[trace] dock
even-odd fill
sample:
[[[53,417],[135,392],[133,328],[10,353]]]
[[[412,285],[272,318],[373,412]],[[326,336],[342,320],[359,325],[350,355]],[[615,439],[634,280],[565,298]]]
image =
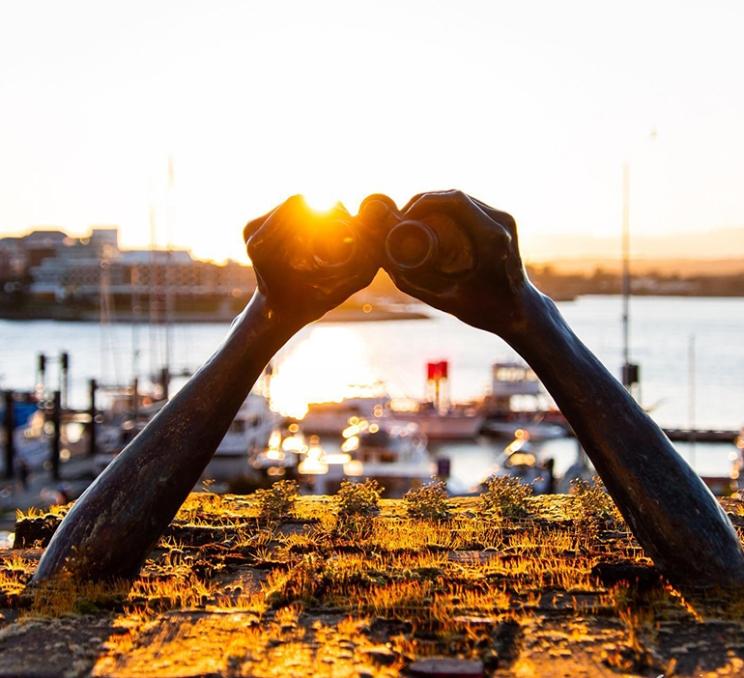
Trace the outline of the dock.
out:
[[[663,428],[664,432],[672,442],[695,442],[718,443],[724,443],[735,444],[740,433],[738,430],[724,429],[698,429],[676,428]]]

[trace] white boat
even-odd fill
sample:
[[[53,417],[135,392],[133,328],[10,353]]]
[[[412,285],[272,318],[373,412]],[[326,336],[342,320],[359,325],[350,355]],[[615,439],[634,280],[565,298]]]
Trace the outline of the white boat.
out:
[[[243,403],[201,477],[218,481],[228,481],[244,477],[249,471],[249,454],[265,450],[269,444],[270,436],[279,423],[280,417],[270,409],[268,401],[264,396],[251,392]]]
[[[22,399],[14,400],[13,407],[14,428],[13,433],[13,445],[15,452],[14,465],[16,471],[26,473],[43,469],[49,464],[51,457],[51,440],[47,431],[46,418],[43,411],[39,409],[39,405],[30,396],[24,395]],[[4,421],[6,414],[3,407],[0,411],[0,421]],[[5,454],[0,461],[5,462]]]
[[[504,420],[490,419],[485,422],[482,428],[483,432],[489,434],[499,437],[508,438],[512,438],[516,436],[518,431],[526,431],[531,439],[536,442],[561,438],[566,437],[566,429],[559,424],[537,420],[522,419]]]
[[[444,411],[437,411],[431,403],[422,403],[415,411],[391,411],[389,416],[398,421],[404,421],[414,423],[419,427],[420,431],[429,441],[461,440],[472,439],[478,436],[484,423],[485,418],[474,409],[462,408],[451,408]]]
[[[262,449],[255,449],[249,453],[249,466],[257,475],[267,479],[272,479],[276,480],[287,477],[291,478],[295,477],[301,456],[307,453],[308,447],[304,436],[296,424],[291,424],[288,430],[274,429],[270,435],[268,445]]]
[[[522,434],[511,442],[498,457],[487,477],[514,477],[526,484],[532,485],[534,491],[537,495],[551,490],[551,469],[542,464],[534,447],[531,443],[528,435]]]
[[[384,416],[389,404],[389,397],[384,395],[366,396],[350,397],[338,402],[309,403],[307,412],[301,422],[302,429],[307,434],[315,434],[323,436],[338,436],[348,425],[349,420],[354,417],[361,418],[378,418]]]
[[[386,490],[389,495],[401,495],[410,488],[424,483],[432,478],[436,473],[436,466],[428,452],[426,438],[414,422],[385,419],[370,422],[363,420],[358,421],[344,431],[344,442],[341,448],[342,453],[347,453],[351,457],[343,466],[346,477],[350,479],[376,479]]]
[[[547,440],[565,437],[567,433],[566,427],[561,423],[562,417],[544,390],[535,372],[528,365],[515,361],[496,362],[492,367],[492,378],[491,393],[484,399],[483,410],[487,417],[482,428],[484,433],[509,439],[514,438],[519,430],[526,431],[533,441]]]
[[[386,419],[416,423],[423,434],[431,441],[458,440],[472,439],[477,437],[484,422],[484,417],[474,408],[452,407],[443,411],[436,409],[431,402],[412,402],[413,406],[406,409],[391,409],[395,403],[385,396],[355,397],[345,399],[339,402],[309,404],[307,413],[301,423],[304,432],[325,436],[336,436],[347,427],[350,419],[355,418],[379,421]]]
[[[16,453],[16,465],[24,465],[28,471],[40,471],[51,458],[51,446],[50,439],[45,429],[45,418],[44,413],[37,409],[28,418],[24,424],[15,428],[13,435],[14,445]]]
[[[737,449],[732,466],[732,479],[736,484],[736,489],[740,499],[744,499],[744,427],[741,428],[740,433],[735,442]]]

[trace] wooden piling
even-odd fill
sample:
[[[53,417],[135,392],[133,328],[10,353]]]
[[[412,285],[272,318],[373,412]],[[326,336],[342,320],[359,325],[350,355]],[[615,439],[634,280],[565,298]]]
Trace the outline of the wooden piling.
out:
[[[96,453],[97,446],[96,433],[96,399],[97,383],[96,379],[89,379],[89,406],[88,441],[88,456],[92,458]]]
[[[4,416],[5,446],[5,479],[12,479],[14,476],[15,453],[13,433],[15,425],[14,420],[14,396],[12,391],[5,391],[4,396],[5,411]]]
[[[61,437],[61,391],[55,390],[53,395],[52,412],[52,421],[53,427],[51,453],[51,463],[52,477],[55,481],[60,479],[60,467]]]

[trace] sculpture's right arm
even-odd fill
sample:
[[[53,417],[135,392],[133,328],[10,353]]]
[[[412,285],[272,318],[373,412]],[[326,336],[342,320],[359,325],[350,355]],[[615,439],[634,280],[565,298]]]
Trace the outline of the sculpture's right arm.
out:
[[[522,291],[523,323],[504,337],[531,365],[564,414],[635,535],[662,572],[676,582],[694,586],[744,586],[744,554],[736,533],[721,507],[700,478],[677,452],[667,437],[621,384],[576,336],[551,300],[529,284]]]
[[[436,271],[406,272],[388,263],[384,266],[402,290],[456,316],[474,326],[499,335],[528,361],[559,406],[636,537],[666,576],[677,582],[692,585],[744,586],[744,553],[733,526],[701,479],[679,455],[661,430],[584,344],[574,334],[552,301],[532,286],[521,263],[514,219],[457,190],[418,195],[392,220],[406,218],[426,221],[427,216],[442,212],[453,219],[470,239],[477,261],[475,269],[460,277],[437,276]]]
[[[199,478],[242,403],[265,366],[296,329],[273,312],[265,296],[257,291],[242,313],[237,317],[225,342],[147,426],[105,470],[77,501],[48,545],[34,577],[35,582],[46,579],[64,569],[91,579],[135,576],[145,556],[165,529]]]

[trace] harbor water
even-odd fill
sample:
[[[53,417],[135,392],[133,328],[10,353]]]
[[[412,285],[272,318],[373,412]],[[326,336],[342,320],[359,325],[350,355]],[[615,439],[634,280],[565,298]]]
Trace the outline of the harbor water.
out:
[[[467,326],[447,315],[426,307],[431,319],[372,322],[317,323],[304,329],[287,344],[275,359],[271,393],[273,407],[287,414],[301,415],[307,402],[330,401],[373,389],[385,389],[392,397],[422,398],[425,392],[425,361],[448,360],[450,364],[450,397],[457,401],[477,398],[489,392],[491,363],[516,356],[500,338]],[[641,365],[641,401],[662,426],[738,429],[744,421],[744,298],[639,297],[632,300],[631,359]],[[136,372],[144,385],[163,363],[166,343],[170,343],[172,372],[196,369],[220,343],[229,329],[226,324],[174,324],[169,342],[165,341],[165,328],[125,323],[100,324],[40,321],[0,321],[0,387],[27,390],[34,387],[36,355],[41,352],[54,356],[64,349],[71,355],[70,405],[86,407],[88,379],[94,377],[104,384],[126,384]],[[591,296],[559,304],[561,311],[580,338],[593,350],[613,374],[619,374],[622,357],[621,298],[614,296]],[[451,459],[453,475],[464,484],[473,484],[485,474],[505,443],[485,440],[443,445],[434,451]],[[702,475],[728,475],[734,446],[698,443],[676,446]],[[541,453],[555,458],[558,475],[575,459],[576,442],[569,439],[544,443]],[[56,382],[55,365],[51,366],[47,382]]]

